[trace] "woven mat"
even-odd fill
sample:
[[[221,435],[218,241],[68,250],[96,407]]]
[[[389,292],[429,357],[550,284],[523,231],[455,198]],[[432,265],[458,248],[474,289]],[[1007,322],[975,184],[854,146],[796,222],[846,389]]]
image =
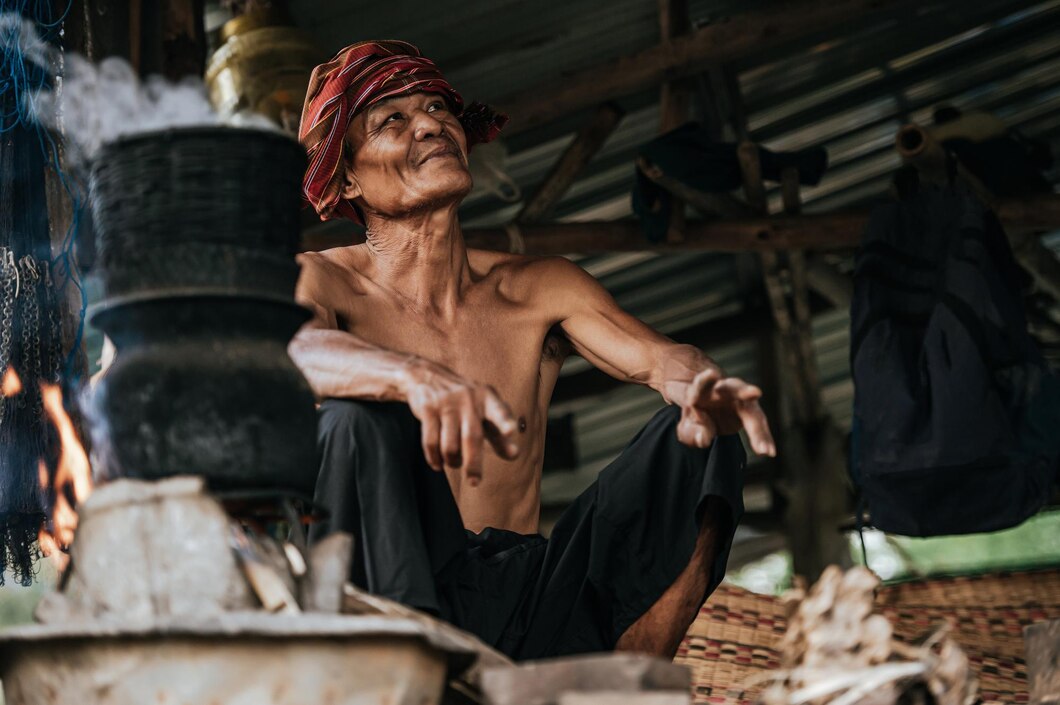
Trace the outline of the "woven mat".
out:
[[[1060,617],[1060,568],[1045,570],[911,581],[881,588],[877,597],[878,608],[894,622],[896,637],[904,641],[916,642],[948,618],[954,624],[954,637],[966,651],[980,678],[980,694],[984,705],[1008,705],[1029,702],[1027,674],[1023,656],[1023,627],[1032,623]],[[721,585],[704,606],[679,649],[675,662],[691,667],[694,702],[722,705],[750,705],[759,692],[757,686],[744,687],[754,677],[780,665],[776,645],[787,627],[783,609],[776,597],[760,595],[729,585]]]

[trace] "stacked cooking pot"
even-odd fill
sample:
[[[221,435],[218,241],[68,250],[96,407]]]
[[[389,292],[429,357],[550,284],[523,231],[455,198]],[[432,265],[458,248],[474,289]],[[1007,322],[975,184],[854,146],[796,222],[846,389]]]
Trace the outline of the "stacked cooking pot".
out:
[[[308,316],[294,301],[301,182],[306,160],[301,145],[277,132],[206,126],[141,134],[110,143],[102,149],[91,175],[91,198],[98,238],[98,267],[105,299],[92,310],[91,319],[116,344],[116,359],[92,391],[89,410],[97,475],[158,478],[181,474],[201,474],[213,490],[311,495],[315,476],[315,410],[311,389],[286,353],[287,343]]]

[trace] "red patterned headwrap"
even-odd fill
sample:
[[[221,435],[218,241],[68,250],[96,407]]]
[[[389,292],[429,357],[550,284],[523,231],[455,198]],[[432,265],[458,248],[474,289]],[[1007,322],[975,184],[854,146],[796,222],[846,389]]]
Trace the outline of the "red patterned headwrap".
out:
[[[508,120],[507,116],[495,113],[485,105],[474,103],[465,108],[462,97],[448,83],[432,61],[423,57],[416,47],[406,42],[386,40],[362,42],[343,49],[330,61],[315,68],[311,76],[299,130],[299,140],[307,148],[309,163],[303,182],[303,197],[325,221],[339,215],[363,224],[362,217],[351,202],[341,197],[346,132],[353,117],[360,111],[386,98],[418,92],[431,92],[443,95],[465,129],[468,147],[494,139]]]

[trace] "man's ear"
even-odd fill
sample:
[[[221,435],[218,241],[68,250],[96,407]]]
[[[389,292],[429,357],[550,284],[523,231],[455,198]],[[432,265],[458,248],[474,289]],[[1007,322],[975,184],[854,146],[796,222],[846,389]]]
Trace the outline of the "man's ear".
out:
[[[362,191],[352,169],[346,164],[343,180],[343,185],[341,195],[343,199],[351,201],[362,195]]]

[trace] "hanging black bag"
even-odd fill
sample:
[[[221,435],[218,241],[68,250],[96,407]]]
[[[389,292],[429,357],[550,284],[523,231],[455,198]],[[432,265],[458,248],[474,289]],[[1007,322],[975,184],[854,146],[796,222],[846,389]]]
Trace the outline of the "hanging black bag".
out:
[[[922,185],[913,195],[873,210],[857,260],[852,308],[851,366],[855,387],[852,474],[876,528],[901,535],[926,536],[992,531],[1014,526],[1040,510],[1049,497],[1060,466],[1060,383],[1048,368],[1029,335],[1012,254],[997,218],[961,186]]]

